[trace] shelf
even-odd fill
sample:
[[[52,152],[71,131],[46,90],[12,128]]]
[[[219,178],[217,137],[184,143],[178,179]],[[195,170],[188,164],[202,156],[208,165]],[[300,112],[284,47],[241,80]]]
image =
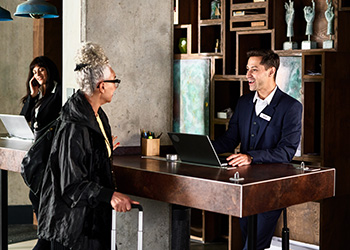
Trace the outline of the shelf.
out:
[[[342,11],[350,11],[350,1],[348,0],[340,0],[340,8],[338,8]]]
[[[302,63],[303,67],[302,72],[302,77],[306,79],[311,78],[318,79],[322,79],[324,75],[324,63],[325,65],[324,59],[325,57],[323,52],[319,53],[307,53],[303,54],[302,59]]]
[[[262,48],[265,49],[274,49],[274,30],[263,30],[259,31],[258,30],[254,31],[244,31],[236,32],[236,75],[245,75],[246,71],[247,56],[247,52],[253,48],[258,49]]]
[[[302,155],[315,155],[320,156],[321,152],[322,132],[322,101],[322,82],[315,82],[307,81],[303,80],[303,128],[302,151]]]
[[[220,25],[222,24],[222,20],[220,19],[210,19],[206,20],[200,20],[199,23],[200,26],[204,26],[208,25],[206,26],[213,25]]]
[[[315,1],[315,18],[313,24],[313,35],[311,35],[311,40],[317,42],[317,49],[322,49],[324,41],[329,39],[329,36],[325,33],[327,33],[327,21],[324,13],[327,8],[327,4],[325,0],[323,1]],[[273,7],[274,25],[276,37],[275,46],[276,50],[283,50],[283,43],[289,41],[289,39],[287,36],[287,25],[285,19],[285,15],[286,11],[284,6],[287,1],[273,1]],[[305,34],[306,26],[306,22],[304,17],[303,8],[306,6],[311,6],[311,0],[301,0],[299,1],[293,1],[294,3],[295,16],[294,19],[293,28],[294,34],[291,41],[298,43],[298,49],[302,51],[301,48],[302,41],[308,40],[308,38]],[[334,12],[335,16],[334,21],[334,33],[333,37],[335,50],[338,46],[337,41],[339,31],[338,27],[338,23],[340,23],[337,7],[333,1]]]
[[[177,25],[175,26],[174,27],[174,54],[181,54],[180,51],[179,46],[179,42],[181,38],[186,38],[187,40],[187,53],[182,53],[185,54],[191,54],[192,52],[192,26],[190,25]]]
[[[322,162],[322,158],[318,155],[310,155],[304,154],[306,155],[303,155],[299,157],[294,157],[293,160],[294,161],[304,162],[306,164],[310,162],[311,163],[314,165],[320,164]]]
[[[266,2],[249,2],[239,3],[235,4],[235,3],[231,4],[230,13],[230,31],[250,30],[263,29],[267,29],[269,24],[269,19],[268,8],[269,4],[267,0]]]
[[[231,119],[226,119],[214,118],[212,122],[215,124],[221,124],[226,125],[230,120]]]
[[[220,25],[214,25],[210,26],[200,26],[199,29],[200,36],[199,51],[200,54],[213,55],[222,55],[222,26]],[[217,42],[217,38],[219,42],[219,46],[217,54],[215,52],[216,44]]]
[[[215,19],[211,19],[211,4],[212,0],[199,0],[199,19],[202,20],[218,20],[221,18]],[[224,8],[223,4],[222,6],[222,1],[225,5],[225,1],[220,0],[220,8],[221,16],[219,17],[222,17],[222,11]]]

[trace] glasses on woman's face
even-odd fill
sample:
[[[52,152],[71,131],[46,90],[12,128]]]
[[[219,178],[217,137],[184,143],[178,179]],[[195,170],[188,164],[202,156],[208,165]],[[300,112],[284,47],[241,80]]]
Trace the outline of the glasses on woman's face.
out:
[[[115,87],[118,88],[121,81],[120,79],[115,79],[111,80],[104,80],[98,83],[97,88],[99,88],[99,85],[103,82],[114,83]]]

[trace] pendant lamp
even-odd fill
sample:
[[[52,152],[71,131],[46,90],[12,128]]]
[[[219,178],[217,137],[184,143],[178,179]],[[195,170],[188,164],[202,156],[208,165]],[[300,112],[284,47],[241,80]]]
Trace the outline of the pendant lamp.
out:
[[[42,18],[58,18],[59,16],[57,12],[57,10],[55,6],[49,3],[44,0],[27,0],[26,2],[18,5],[15,13],[14,14],[15,16],[24,17],[29,17],[37,19]]]
[[[13,20],[11,16],[10,12],[5,9],[1,7],[0,8],[0,21],[11,21]]]

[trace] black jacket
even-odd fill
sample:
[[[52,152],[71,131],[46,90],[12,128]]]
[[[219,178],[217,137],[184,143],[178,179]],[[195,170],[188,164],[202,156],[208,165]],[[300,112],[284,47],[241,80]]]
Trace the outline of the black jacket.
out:
[[[34,123],[37,122],[38,128],[36,128],[37,131],[43,128],[58,117],[62,106],[62,84],[57,84],[53,92],[46,94],[41,103],[37,117],[35,117],[35,106],[39,99],[38,96],[33,98],[29,94],[24,104],[20,113],[20,114],[25,116],[26,120],[31,123],[32,130],[34,130]]]
[[[110,249],[111,209],[110,201],[114,191],[114,185],[111,172],[111,160],[108,155],[104,137],[97,122],[92,108],[82,92],[78,91],[67,102],[62,109],[62,122],[53,141],[48,165],[44,176],[39,210],[38,229],[39,238],[56,241],[75,250],[80,249],[89,249],[87,241],[94,239],[106,245],[98,249]],[[112,145],[111,131],[106,114],[100,107],[98,112],[111,145]]]

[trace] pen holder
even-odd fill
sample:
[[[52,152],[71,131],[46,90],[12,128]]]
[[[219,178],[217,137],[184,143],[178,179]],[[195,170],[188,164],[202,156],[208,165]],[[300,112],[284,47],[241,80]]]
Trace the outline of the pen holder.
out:
[[[147,156],[152,156],[159,155],[160,149],[160,139],[150,139],[142,138],[141,145],[142,143],[141,147],[142,155]]]

